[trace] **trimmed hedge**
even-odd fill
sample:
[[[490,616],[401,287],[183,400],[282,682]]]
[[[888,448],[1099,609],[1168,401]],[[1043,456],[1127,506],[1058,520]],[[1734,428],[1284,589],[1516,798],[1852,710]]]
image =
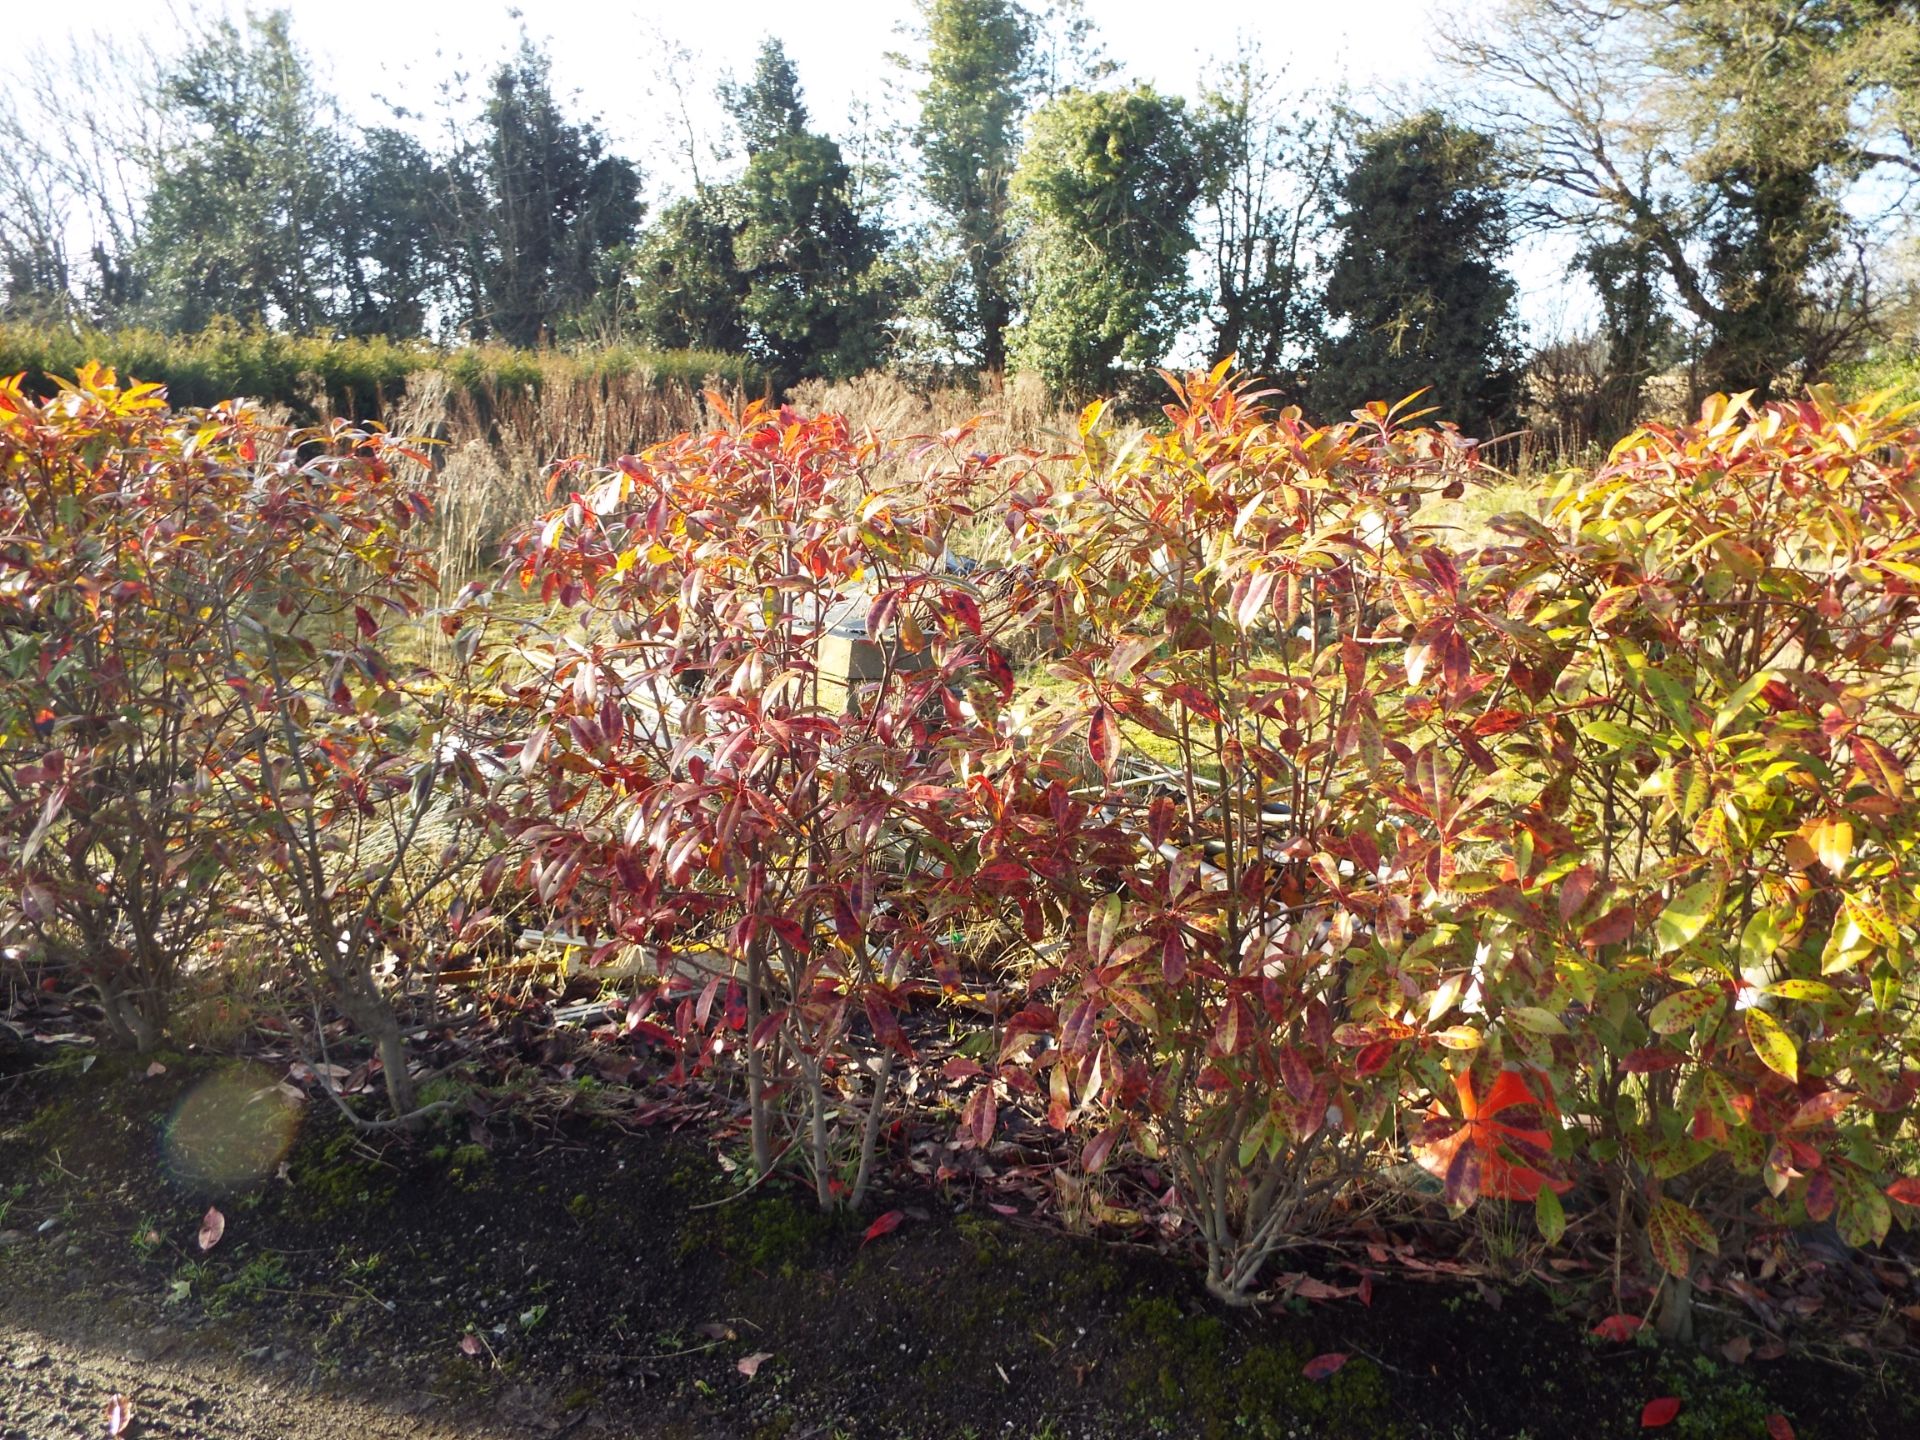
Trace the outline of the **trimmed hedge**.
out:
[[[72,377],[90,359],[109,366],[122,376],[164,384],[175,406],[206,406],[237,395],[286,406],[302,421],[327,413],[368,420],[383,417],[419,372],[442,372],[454,388],[475,392],[538,391],[548,384],[578,378],[633,379],[655,385],[699,388],[713,378],[750,391],[765,390],[765,375],[745,357],[700,351],[661,352],[626,346],[533,353],[495,345],[443,349],[422,342],[294,336],[226,323],[193,334],[169,335],[150,330],[82,331],[25,324],[0,324],[0,377],[25,373],[29,389],[44,394],[52,389],[51,377]]]

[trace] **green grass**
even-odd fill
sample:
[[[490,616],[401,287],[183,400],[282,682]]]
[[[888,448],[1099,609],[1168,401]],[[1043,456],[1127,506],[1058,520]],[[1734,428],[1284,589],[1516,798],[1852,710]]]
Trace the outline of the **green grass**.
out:
[[[1839,368],[1835,376],[1835,386],[1843,397],[1858,397],[1883,391],[1893,391],[1892,404],[1920,404],[1920,352],[1904,354],[1889,353]]]

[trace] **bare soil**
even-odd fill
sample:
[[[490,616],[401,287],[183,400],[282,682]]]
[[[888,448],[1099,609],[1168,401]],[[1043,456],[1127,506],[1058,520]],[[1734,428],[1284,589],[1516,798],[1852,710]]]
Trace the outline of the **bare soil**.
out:
[[[1835,1364],[1800,1353],[1734,1365],[1722,1348],[1742,1327],[1705,1309],[1703,1349],[1605,1345],[1591,1338],[1591,1286],[1492,1286],[1468,1267],[1376,1266],[1337,1248],[1295,1261],[1333,1298],[1231,1312],[1209,1301],[1181,1256],[1073,1237],[950,1191],[900,1189],[882,1204],[903,1214],[898,1229],[867,1240],[867,1217],[824,1217],[799,1194],[770,1186],[745,1195],[724,1178],[697,1125],[620,1126],[567,1114],[477,1105],[422,1135],[361,1138],[320,1102],[304,1106],[290,1151],[243,1179],[212,1182],[182,1162],[182,1134],[223,1061],[171,1055],[161,1075],[110,1057],[0,1078],[0,1440],[107,1435],[105,1407],[115,1392],[132,1398],[134,1437],[634,1436],[681,1440],[1209,1437],[1636,1436],[1646,1401],[1671,1394],[1683,1404],[1667,1435],[1761,1438],[1777,1413],[1803,1438],[1920,1435],[1920,1405],[1903,1344],[1856,1343]],[[204,1253],[197,1240],[210,1205],[221,1212],[225,1234]],[[1307,1361],[1329,1353],[1349,1357],[1328,1380],[1306,1378]]]

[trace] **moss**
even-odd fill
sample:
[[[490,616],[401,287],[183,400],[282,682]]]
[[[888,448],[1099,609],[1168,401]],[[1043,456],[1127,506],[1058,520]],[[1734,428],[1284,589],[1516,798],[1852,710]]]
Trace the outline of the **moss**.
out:
[[[41,1105],[18,1130],[19,1137],[39,1147],[65,1138],[74,1127],[83,1123],[90,1107],[79,1097],[72,1097]]]
[[[968,1213],[959,1216],[955,1222],[955,1227],[962,1240],[973,1248],[976,1263],[983,1267],[993,1266],[1003,1258],[1006,1252],[1002,1237],[1002,1227],[984,1216]]]
[[[737,1279],[749,1274],[774,1272],[789,1280],[798,1276],[802,1264],[823,1241],[844,1225],[843,1217],[821,1211],[817,1207],[779,1195],[767,1195],[724,1205],[692,1218],[682,1234],[680,1247],[683,1257],[711,1244],[730,1260]]]
[[[1688,1359],[1675,1355],[1663,1358],[1658,1387],[1649,1394],[1671,1394],[1682,1400],[1682,1408],[1669,1433],[1681,1440],[1743,1440],[1747,1437],[1765,1440],[1767,1418],[1778,1409],[1746,1374],[1727,1370],[1705,1355],[1696,1355]]]
[[[1302,1372],[1309,1356],[1292,1346],[1259,1342],[1241,1344],[1223,1321],[1213,1315],[1188,1315],[1170,1298],[1136,1299],[1128,1308],[1121,1329],[1138,1343],[1121,1361],[1128,1399],[1157,1429],[1211,1440],[1244,1435],[1283,1440],[1306,1422],[1315,1436],[1391,1437],[1403,1432],[1389,1417],[1389,1395],[1379,1368],[1364,1358],[1354,1358],[1325,1382],[1308,1380]]]
[[[358,1137],[350,1131],[342,1131],[294,1162],[290,1170],[300,1210],[310,1219],[323,1220],[373,1207],[384,1207],[392,1201],[395,1187],[389,1174],[357,1152]]]
[[[220,1285],[206,1297],[206,1308],[209,1314],[220,1315],[239,1307],[259,1301],[270,1291],[285,1290],[291,1286],[292,1280],[281,1255],[269,1253],[250,1260],[228,1281]]]
[[[483,1188],[490,1174],[491,1164],[489,1152],[482,1146],[470,1143],[454,1147],[448,1158],[448,1178],[463,1190],[473,1191]]]

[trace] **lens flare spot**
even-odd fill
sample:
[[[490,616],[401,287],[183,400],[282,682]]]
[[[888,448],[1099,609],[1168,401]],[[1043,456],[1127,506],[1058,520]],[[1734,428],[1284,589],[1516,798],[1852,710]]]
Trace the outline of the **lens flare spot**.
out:
[[[269,1177],[292,1146],[304,1107],[262,1067],[242,1065],[222,1070],[196,1083],[180,1100],[163,1134],[162,1149],[167,1169],[178,1182],[199,1193],[222,1194],[245,1189]]]

